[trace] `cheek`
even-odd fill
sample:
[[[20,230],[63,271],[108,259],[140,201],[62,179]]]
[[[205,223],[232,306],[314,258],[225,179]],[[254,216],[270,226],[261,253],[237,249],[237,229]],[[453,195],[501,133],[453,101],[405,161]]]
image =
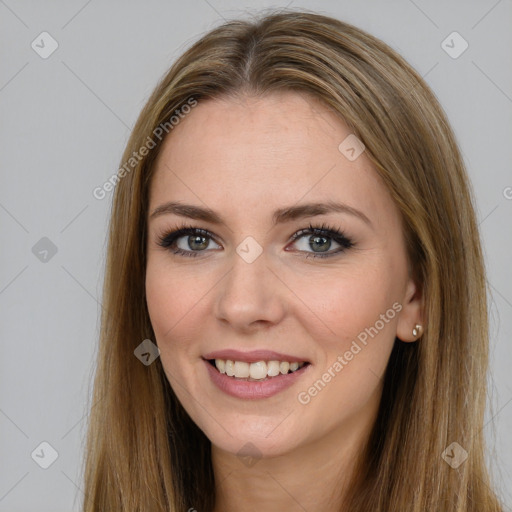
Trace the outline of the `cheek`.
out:
[[[318,336],[326,339],[331,339],[334,345],[339,345],[356,337],[367,328],[374,325],[381,315],[385,315],[399,296],[398,276],[391,274],[391,269],[379,264],[357,269],[353,267],[322,275],[318,274],[312,278],[302,278],[298,282],[297,295],[304,298],[304,303],[309,310],[313,312],[319,327]],[[385,322],[385,327],[381,326],[381,330],[388,332],[396,320],[396,316],[392,310],[390,322]]]
[[[309,289],[309,306],[322,321],[318,323],[316,340],[322,349],[323,356],[314,375],[301,391],[299,402],[315,417],[328,428],[358,412],[371,400],[378,401],[379,388],[395,339],[397,318],[402,306],[399,302],[402,273],[395,272],[394,262],[381,260],[358,270],[353,267],[340,270],[334,279],[317,279],[315,287],[303,280],[300,294]]]
[[[146,298],[150,319],[156,338],[155,342],[160,350],[160,359],[167,378],[179,401],[189,410],[194,407],[194,401],[190,399],[190,392],[194,396],[200,395],[200,391],[197,387],[197,373],[200,369],[200,350],[196,341],[201,338],[201,315],[204,319],[204,312],[201,312],[201,300],[210,287],[201,280],[201,286],[197,286],[197,280],[185,272],[178,272],[163,261],[156,263],[156,259],[148,262],[146,277]]]
[[[197,275],[195,279],[186,272],[177,272],[164,263],[153,262],[149,261],[146,276],[146,299],[151,323],[156,337],[156,341],[162,353],[163,362],[167,359],[166,355],[172,350],[174,356],[170,362],[177,360],[198,347],[189,341],[196,339],[201,324],[197,316],[201,309],[201,302],[210,286],[202,280],[198,286]]]

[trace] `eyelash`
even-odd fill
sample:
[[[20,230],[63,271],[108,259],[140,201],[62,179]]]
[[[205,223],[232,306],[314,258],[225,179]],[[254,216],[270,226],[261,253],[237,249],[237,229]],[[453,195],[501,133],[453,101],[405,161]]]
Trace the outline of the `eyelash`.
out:
[[[307,253],[306,258],[312,257],[315,258],[324,258],[331,257],[344,252],[354,246],[354,243],[339,229],[322,224],[321,226],[314,226],[310,223],[308,228],[297,231],[291,238],[293,242],[307,235],[313,236],[314,235],[332,239],[336,242],[341,245],[341,248],[333,252],[323,254],[319,253]],[[207,230],[189,225],[182,224],[173,231],[168,231],[158,236],[157,244],[165,249],[170,250],[173,254],[190,257],[197,257],[202,251],[187,251],[174,247],[176,240],[186,235],[200,235],[211,239],[215,241],[215,236]]]

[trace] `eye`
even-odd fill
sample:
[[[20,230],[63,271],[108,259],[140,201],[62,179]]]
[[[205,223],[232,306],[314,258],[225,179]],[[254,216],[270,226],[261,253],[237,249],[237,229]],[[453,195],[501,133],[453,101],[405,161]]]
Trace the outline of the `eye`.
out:
[[[354,242],[345,235],[341,229],[330,227],[323,225],[319,227],[310,225],[309,228],[301,230],[293,235],[293,241],[300,241],[299,250],[308,253],[307,249],[312,249],[312,252],[305,257],[317,257],[326,258],[341,253],[354,246]],[[327,252],[331,248],[333,242],[339,246],[338,250]]]
[[[196,257],[199,253],[208,249],[210,244],[213,240],[213,234],[206,230],[189,226],[184,226],[172,232],[165,233],[159,237],[158,244],[162,247],[170,250],[175,254]]]
[[[343,233],[341,229],[328,227],[324,225],[320,226],[313,226],[310,224],[309,228],[301,230],[292,235],[292,242],[301,241],[299,252],[307,252],[306,258],[311,257],[319,257],[323,258],[330,257],[343,252],[354,246],[354,243]],[[164,233],[158,237],[158,245],[169,250],[175,255],[197,257],[200,253],[210,248],[211,243],[215,244],[219,249],[220,247],[214,240],[214,235],[207,230],[190,226],[183,226],[173,231]],[[329,251],[332,247],[333,242],[340,247],[334,251]],[[308,249],[312,249],[311,253]]]

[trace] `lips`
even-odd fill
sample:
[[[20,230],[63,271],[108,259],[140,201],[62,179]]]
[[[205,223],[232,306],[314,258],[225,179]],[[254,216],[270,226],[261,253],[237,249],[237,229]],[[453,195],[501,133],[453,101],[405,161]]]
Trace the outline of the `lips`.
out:
[[[248,363],[255,363],[259,361],[284,361],[301,363],[303,362],[310,363],[306,358],[294,356],[293,355],[266,350],[257,350],[244,352],[233,349],[226,349],[224,350],[216,351],[205,354],[201,357],[206,360],[212,360],[219,359],[236,361],[240,361]]]
[[[243,399],[255,399],[268,398],[277,394],[290,387],[306,373],[310,371],[311,364],[306,358],[264,349],[249,351],[241,351],[233,349],[225,349],[204,354],[202,358],[212,383],[219,389],[230,396]]]
[[[222,373],[208,360],[204,360],[204,366],[212,384],[221,391],[226,394],[239,399],[250,400],[269,398],[282,392],[292,386],[310,372],[311,364],[306,364],[292,373],[284,374],[273,377],[268,377],[262,380],[242,379],[234,378]],[[284,356],[284,353],[278,356]],[[267,356],[270,353],[266,352]]]

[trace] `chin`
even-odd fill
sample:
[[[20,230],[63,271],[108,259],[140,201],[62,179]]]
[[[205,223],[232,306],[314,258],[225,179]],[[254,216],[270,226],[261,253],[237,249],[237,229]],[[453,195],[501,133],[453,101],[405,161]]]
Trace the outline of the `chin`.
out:
[[[203,430],[212,443],[217,449],[240,457],[269,458],[281,456],[296,449],[300,441],[299,433],[294,433],[291,424],[286,430],[280,431],[283,426],[285,415],[278,419],[273,419],[257,417],[253,420],[246,419],[242,424],[232,423],[228,433],[219,425],[210,425],[208,430]]]

